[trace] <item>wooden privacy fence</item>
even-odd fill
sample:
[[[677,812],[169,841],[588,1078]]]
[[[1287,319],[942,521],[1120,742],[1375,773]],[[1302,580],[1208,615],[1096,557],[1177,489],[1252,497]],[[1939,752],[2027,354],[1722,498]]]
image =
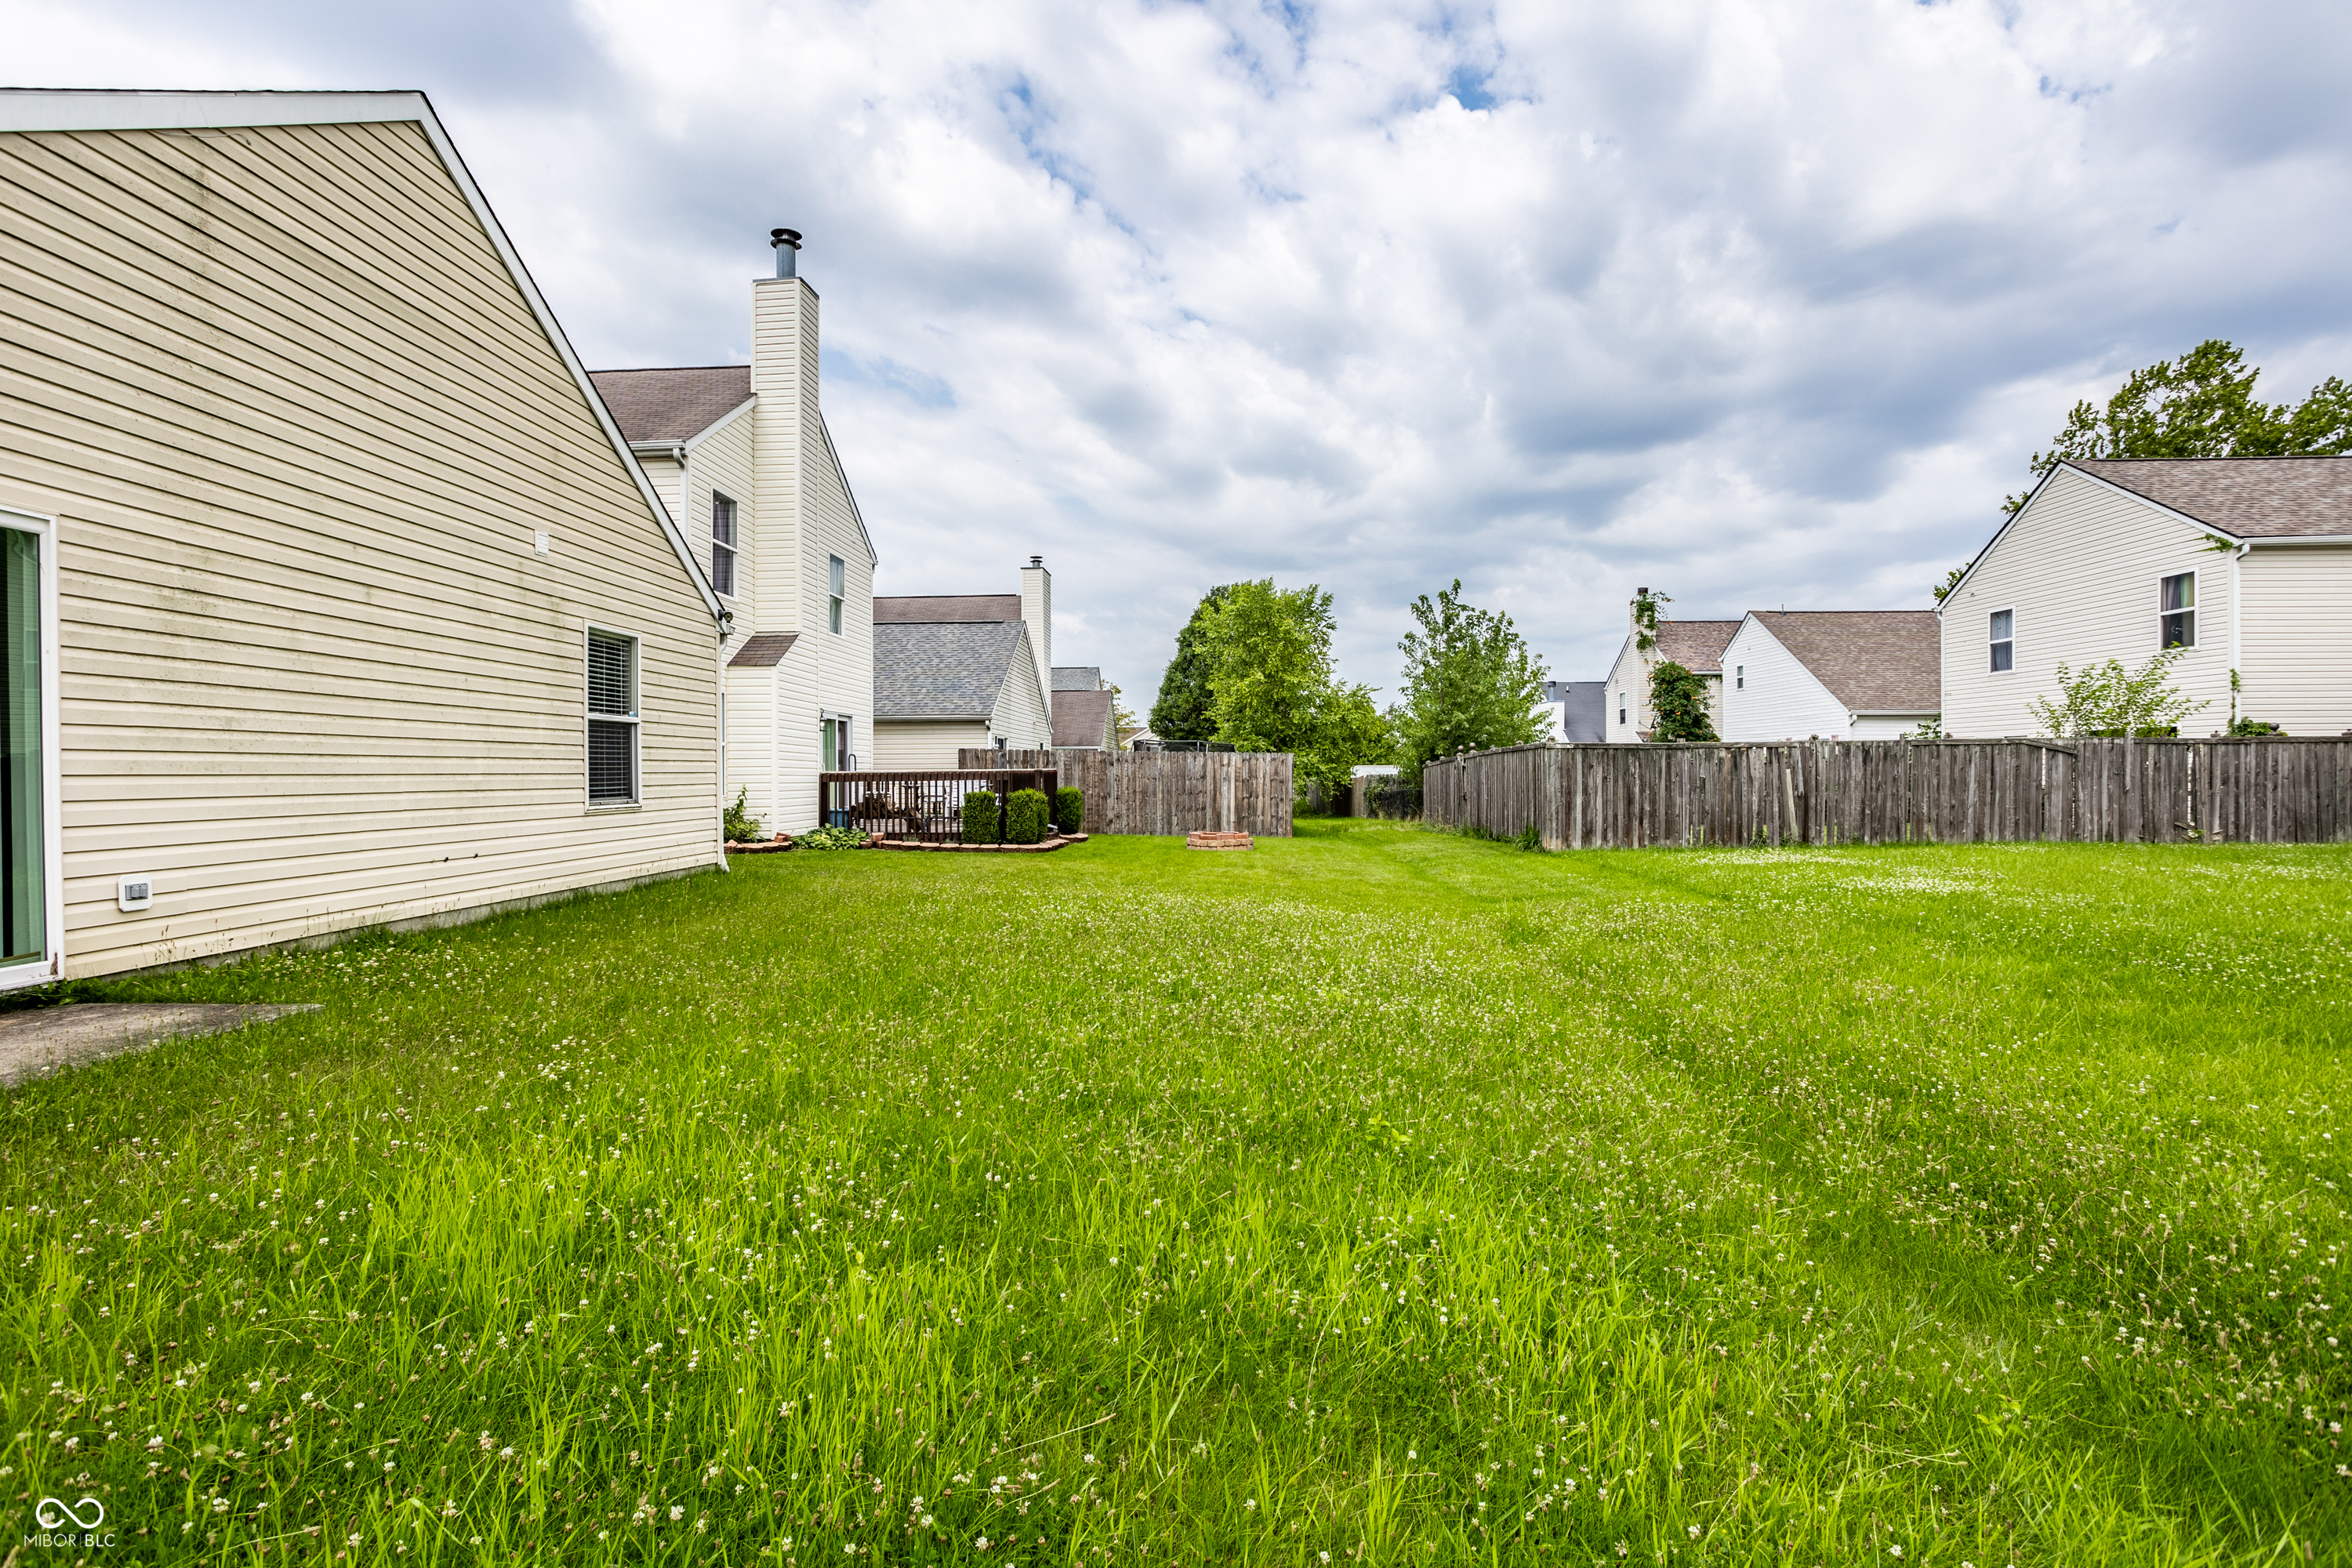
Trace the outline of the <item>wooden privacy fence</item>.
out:
[[[2315,844],[2352,839],[2352,738],[2336,740],[1819,741],[1771,743],[1532,745],[1480,752],[1427,764],[1423,778],[1423,820],[1516,837],[1533,825],[1547,848],[2060,840],[2117,842],[2234,841]]]
[[[1137,752],[1077,749],[1009,751],[962,749],[959,765],[968,768],[1057,768],[1062,784],[1082,790],[1085,800],[1084,830],[1092,835],[1181,835],[1199,830],[1239,831],[1265,837],[1292,836],[1293,757],[1288,753]]]

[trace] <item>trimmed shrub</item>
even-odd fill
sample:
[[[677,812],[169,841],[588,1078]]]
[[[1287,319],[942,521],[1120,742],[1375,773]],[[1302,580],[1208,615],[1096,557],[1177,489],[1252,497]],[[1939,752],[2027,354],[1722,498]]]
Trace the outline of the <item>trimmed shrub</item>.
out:
[[[1005,840],[1016,844],[1036,844],[1045,838],[1049,823],[1049,803],[1043,792],[1032,788],[1013,792],[1009,798],[1005,813]]]
[[[1065,786],[1058,789],[1054,798],[1053,817],[1055,826],[1064,834],[1075,834],[1082,830],[1084,816],[1084,800],[1082,792],[1076,788]]]
[[[834,850],[859,848],[867,845],[867,836],[859,830],[845,826],[820,826],[801,835],[793,841],[798,848],[813,850]]]
[[[999,796],[993,791],[974,791],[965,795],[962,810],[961,842],[982,844],[1001,842],[1003,836],[1003,819]]]

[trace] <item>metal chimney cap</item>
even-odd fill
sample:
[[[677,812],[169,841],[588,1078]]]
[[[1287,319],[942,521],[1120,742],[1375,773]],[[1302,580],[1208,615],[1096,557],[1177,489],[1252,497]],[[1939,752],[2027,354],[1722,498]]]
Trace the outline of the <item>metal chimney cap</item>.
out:
[[[800,231],[784,227],[772,229],[771,243],[772,247],[789,247],[795,251],[802,247],[803,237]]]
[[[1044,562],[1042,554],[1033,554],[1030,558],[1030,565],[1034,567],[1043,567]]]

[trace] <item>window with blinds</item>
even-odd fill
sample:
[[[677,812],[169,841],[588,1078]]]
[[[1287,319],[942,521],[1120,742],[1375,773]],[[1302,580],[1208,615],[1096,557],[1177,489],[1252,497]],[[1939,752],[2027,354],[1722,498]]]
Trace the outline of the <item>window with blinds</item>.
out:
[[[593,629],[587,633],[587,765],[588,800],[590,806],[632,805],[638,800],[638,665],[636,638]]]
[[[711,513],[711,586],[719,594],[732,595],[736,593],[737,505],[730,498],[713,492]]]

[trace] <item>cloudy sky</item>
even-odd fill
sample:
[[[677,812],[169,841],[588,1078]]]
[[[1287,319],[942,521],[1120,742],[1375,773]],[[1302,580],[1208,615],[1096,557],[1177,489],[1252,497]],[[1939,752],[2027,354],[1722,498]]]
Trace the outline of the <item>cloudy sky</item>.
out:
[[[1929,584],[1977,548],[2073,401],[2210,335],[2246,346],[2276,399],[2352,367],[2352,23],[2338,4],[1755,0],[1519,4],[975,4],[969,0],[421,0],[402,6],[289,0],[0,0],[11,85],[425,89],[576,343],[593,367],[724,363],[748,355],[748,279],[768,268],[771,226],[806,231],[803,271],[823,293],[827,415],[883,556],[883,592],[1006,591],[1032,552],[1056,570],[1057,663],[1098,662],[1145,708],[1175,630],[1207,585],[1252,575],[1336,593],[1343,673],[1390,689],[1411,598],[1460,577],[1473,602],[1507,608],[1561,678],[1604,674],[1637,584],[1671,594],[1675,616],[1734,616],[1749,607],[1924,607]]]

